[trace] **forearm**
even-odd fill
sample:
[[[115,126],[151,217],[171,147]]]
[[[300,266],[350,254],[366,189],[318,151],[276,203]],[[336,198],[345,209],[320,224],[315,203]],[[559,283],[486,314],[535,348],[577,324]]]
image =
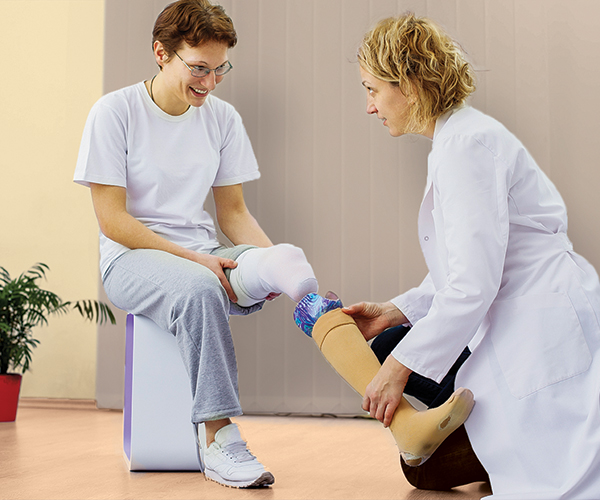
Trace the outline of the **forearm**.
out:
[[[197,255],[193,250],[187,249],[169,241],[154,232],[132,216],[126,212],[113,216],[110,220],[99,223],[103,234],[108,238],[130,249],[152,249],[164,251],[183,258],[194,260]]]
[[[260,247],[269,247],[274,245],[262,229],[254,217],[250,213],[245,204],[242,185],[238,184],[229,186],[213,187],[213,193],[215,204],[217,221],[222,232],[234,245],[246,244],[253,245]]]
[[[260,247],[269,247],[273,245],[270,239],[262,229],[254,217],[247,211],[239,213],[232,214],[226,217],[222,216],[218,220],[222,232],[234,245],[245,244],[254,245]]]

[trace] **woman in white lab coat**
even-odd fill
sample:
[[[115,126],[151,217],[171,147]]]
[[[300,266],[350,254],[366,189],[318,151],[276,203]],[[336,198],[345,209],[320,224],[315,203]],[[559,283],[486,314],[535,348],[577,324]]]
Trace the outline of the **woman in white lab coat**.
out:
[[[367,92],[367,112],[378,116],[394,137],[416,132],[432,139],[425,194],[419,214],[419,238],[429,272],[421,285],[385,303],[358,303],[343,310],[353,316],[367,341],[392,326],[410,323],[413,327],[387,358],[366,392],[362,407],[384,423],[389,423],[412,371],[439,383],[467,345],[472,353],[457,373],[456,385],[472,389],[476,404],[465,426],[474,451],[489,475],[494,498],[579,499],[600,498],[600,286],[595,269],[582,257],[574,252],[567,235],[566,208],[558,191],[522,145],[502,124],[465,104],[465,100],[474,89],[472,70],[455,44],[432,21],[407,15],[382,21],[364,39],[359,51],[361,81]]]

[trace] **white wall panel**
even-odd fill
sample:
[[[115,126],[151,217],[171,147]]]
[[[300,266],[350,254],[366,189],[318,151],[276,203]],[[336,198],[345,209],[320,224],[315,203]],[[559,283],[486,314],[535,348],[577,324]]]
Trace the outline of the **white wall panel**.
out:
[[[546,9],[547,2],[543,0],[532,0],[525,2],[515,2],[515,18],[521,21],[515,25],[515,104],[516,122],[513,131],[520,139],[534,157],[542,169],[549,175],[551,174],[549,153],[550,127],[550,104],[549,95],[548,64],[549,60]]]
[[[590,0],[573,0],[567,10],[560,0],[222,0],[223,5],[234,20],[240,41],[230,54],[234,68],[215,93],[233,104],[242,115],[261,167],[262,179],[244,186],[248,206],[275,243],[288,242],[302,247],[317,273],[322,293],[333,289],[347,304],[362,300],[383,301],[420,282],[426,271],[417,238],[417,215],[425,183],[429,140],[419,137],[391,138],[379,120],[365,113],[366,95],[360,81],[355,53],[363,35],[376,20],[410,10],[433,18],[459,40],[477,71],[478,89],[470,103],[495,117],[516,133],[563,192],[571,215],[571,235],[577,249],[598,266],[600,262],[600,219],[595,195],[600,179],[594,147],[600,104],[597,91],[600,74],[600,4]],[[296,328],[292,321],[293,303],[284,296],[253,316],[231,319],[239,362],[241,399],[245,412],[359,413],[360,398],[331,370],[311,341]],[[150,33],[154,19],[166,1],[107,0],[105,90],[111,90],[153,76],[156,68],[150,52]]]

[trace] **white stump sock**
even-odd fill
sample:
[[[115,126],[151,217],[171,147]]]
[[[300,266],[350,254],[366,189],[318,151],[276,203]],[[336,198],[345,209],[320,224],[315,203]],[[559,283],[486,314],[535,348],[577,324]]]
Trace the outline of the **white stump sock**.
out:
[[[248,307],[263,300],[271,293],[284,293],[297,303],[308,293],[316,293],[318,289],[318,284],[311,266],[306,259],[304,253],[301,249],[290,244],[280,244],[266,248],[255,248],[242,253],[237,260],[238,266],[230,272],[230,282],[238,300],[238,305]]]

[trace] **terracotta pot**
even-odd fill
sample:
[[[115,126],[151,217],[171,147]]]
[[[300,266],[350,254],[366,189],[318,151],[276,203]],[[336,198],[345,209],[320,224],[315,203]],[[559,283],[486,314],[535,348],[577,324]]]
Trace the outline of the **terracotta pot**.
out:
[[[0,422],[11,422],[15,421],[16,417],[18,403],[22,376],[18,374],[4,374],[0,376]]]

